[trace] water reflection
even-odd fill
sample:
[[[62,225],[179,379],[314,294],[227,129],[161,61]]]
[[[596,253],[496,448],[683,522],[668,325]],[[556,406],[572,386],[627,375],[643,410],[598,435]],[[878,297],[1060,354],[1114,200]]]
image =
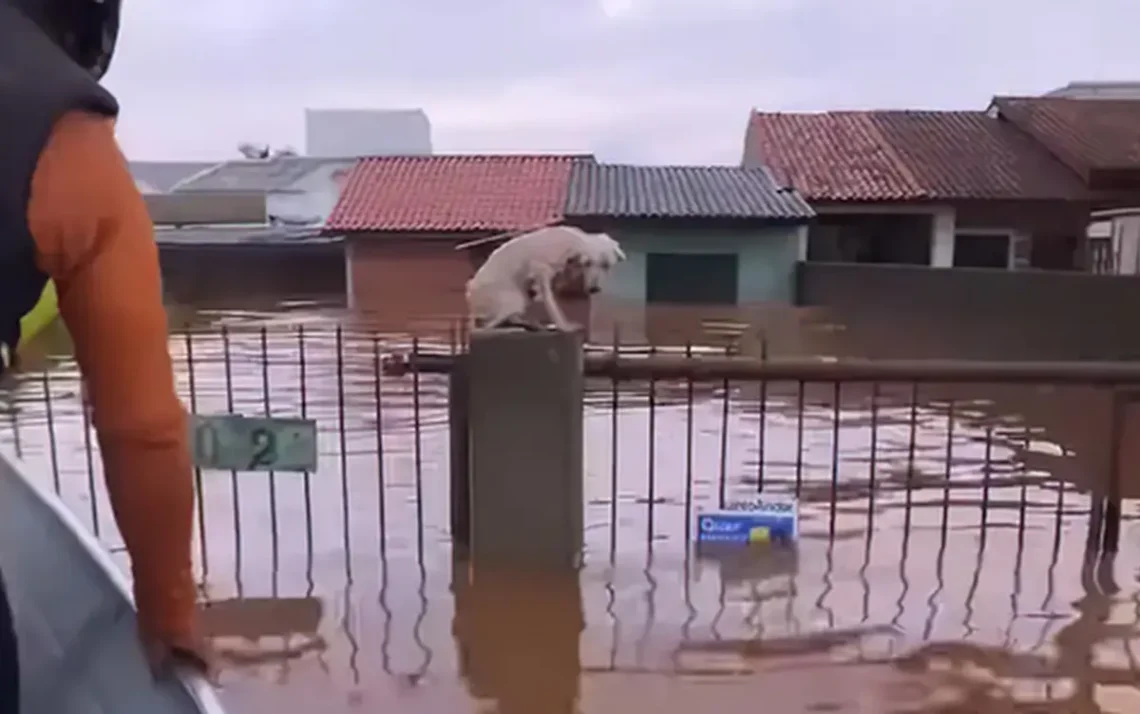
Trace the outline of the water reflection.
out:
[[[328,645],[319,633],[324,607],[322,601],[316,598],[254,597],[210,599],[202,613],[203,634],[213,640],[220,657],[235,665],[244,665],[283,662],[326,649]]]
[[[494,703],[494,710],[503,714],[528,714],[535,712],[570,714],[577,711],[580,671],[579,639],[584,626],[579,578],[576,573],[511,572],[500,570],[470,570],[459,563],[455,573],[453,631],[459,658],[459,670],[476,702]]]
[[[215,328],[172,340],[180,391],[196,411],[309,416],[320,424],[320,468],[312,474],[201,473],[197,546],[199,578],[213,603],[206,622],[227,657],[224,694],[234,711],[354,710],[561,712],[602,712],[637,706],[668,712],[708,708],[753,714],[759,701],[776,711],[1102,711],[1135,678],[1138,608],[1135,503],[1126,503],[1126,545],[1115,562],[1084,563],[1084,540],[1091,488],[1104,473],[1104,396],[1089,390],[920,385],[589,383],[586,422],[586,567],[575,579],[500,571],[470,572],[453,560],[448,533],[448,441],[445,380],[429,375],[396,379],[378,376],[381,352],[409,346],[407,337],[322,326],[320,314],[284,328],[251,313],[228,316],[225,336]],[[113,549],[121,546],[101,484],[101,468],[71,361],[47,355],[3,395],[0,438],[13,445]],[[803,507],[803,539],[796,551],[732,559],[699,557],[687,549],[695,510],[760,490],[798,494]]]

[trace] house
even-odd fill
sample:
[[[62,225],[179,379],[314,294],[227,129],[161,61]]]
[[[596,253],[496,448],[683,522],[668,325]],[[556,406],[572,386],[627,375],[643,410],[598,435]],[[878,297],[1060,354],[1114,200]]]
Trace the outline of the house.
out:
[[[1100,274],[1111,273],[1137,274],[1140,270],[1140,206],[1095,213],[1087,233],[1089,240],[1089,270]],[[1046,97],[1093,100],[1140,100],[1140,81],[1074,81],[1065,86],[1042,95]]]
[[[512,234],[556,223],[572,224],[587,230],[608,232],[621,242],[629,258],[613,271],[602,295],[565,303],[570,319],[590,324],[595,336],[609,340],[616,326],[635,341],[653,332],[654,313],[688,311],[694,320],[721,312],[737,316],[743,307],[790,302],[794,294],[795,266],[805,250],[811,209],[793,190],[778,188],[765,170],[734,167],[653,167],[601,164],[589,156],[529,155],[473,155],[363,158],[351,172],[340,202],[328,220],[327,232],[345,235],[351,305],[372,323],[444,327],[465,313],[464,285],[493,248]]]
[[[563,220],[571,170],[576,163],[593,159],[579,155],[452,155],[362,158],[349,173],[341,198],[325,224],[327,233],[345,236],[349,305],[376,325],[403,329],[411,324],[446,329],[465,314],[464,285],[490,249],[456,250],[463,243],[512,231],[527,230]]]
[[[753,113],[746,133],[744,166],[766,165],[780,181],[799,190],[819,215],[809,237],[808,261],[912,264],[939,267],[1024,267],[1075,268],[1080,239],[1089,220],[1093,196],[1079,176],[1016,126],[981,111],[847,111],[806,114]]]
[[[355,162],[355,158],[333,158],[287,155],[276,155],[261,159],[239,159],[222,162],[177,183],[170,188],[171,192],[180,194],[207,193],[262,195],[266,197],[266,218],[269,222],[299,225],[322,225],[336,203],[345,178]]]
[[[1092,210],[1127,205],[1140,191],[1140,153],[1134,145],[1140,133],[1140,101],[997,97],[986,111],[854,111],[795,114],[753,112],[747,131],[743,164],[767,166],[780,181],[798,188],[820,216],[809,237],[808,261],[912,264],[942,267],[1077,269],[1086,266],[1086,231]]]
[[[628,259],[613,269],[602,295],[591,304],[591,331],[596,340],[610,339],[617,328],[626,340],[674,343],[701,333],[701,322],[714,318],[736,320],[754,327],[767,321],[760,314],[775,304],[788,305],[795,296],[796,265],[806,254],[809,222],[815,214],[795,190],[778,187],[766,170],[724,166],[639,166],[581,162],[573,164],[565,209],[566,221],[588,230],[608,233],[621,243]]]
[[[324,222],[339,197],[340,187],[356,159],[312,157],[278,154],[262,159],[238,159],[217,163],[172,185],[167,193],[146,196],[156,230],[168,298],[177,303],[241,305],[255,309],[270,301],[345,305],[347,280],[343,244],[338,238],[323,235]]]
[[[835,353],[924,357],[953,354],[985,358],[1028,358],[1045,355],[1119,356],[1111,347],[1117,327],[1140,318],[1140,285],[1132,277],[1091,274],[1120,272],[1102,238],[1089,243],[1088,224],[1103,211],[1140,205],[1140,100],[1033,97],[996,97],[985,111],[866,111],[793,114],[753,113],[747,130],[744,165],[767,165],[779,182],[798,188],[818,214],[809,231],[807,260],[799,265],[797,304],[812,307],[837,335]]]
[[[322,234],[321,226],[272,225],[266,221],[266,194],[201,191],[143,195],[155,227],[167,299],[178,304],[261,307],[266,299],[275,303],[281,300],[343,304],[345,292],[344,253],[339,240]]]
[[[1086,267],[1093,272],[1135,274],[1140,270],[1140,248],[1137,244],[1134,207],[1140,203],[1140,95],[1136,92],[1138,85],[1132,84],[1132,97],[1127,99],[1128,87],[1122,84],[1085,86],[1074,83],[1067,88],[1074,97],[1058,98],[995,98],[990,108],[990,114],[1015,124],[1078,175],[1087,186],[1097,194],[1099,211],[1093,214],[1087,233],[1089,249]]]

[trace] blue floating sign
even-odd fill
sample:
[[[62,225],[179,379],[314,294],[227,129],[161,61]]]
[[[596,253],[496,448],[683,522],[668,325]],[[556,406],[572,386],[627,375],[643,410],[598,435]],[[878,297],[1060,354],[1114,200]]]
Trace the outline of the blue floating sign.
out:
[[[702,512],[697,515],[696,541],[700,544],[724,543],[729,544],[752,544],[772,542],[795,542],[798,538],[798,505],[795,500],[786,499],[758,498],[728,504],[722,509]]]

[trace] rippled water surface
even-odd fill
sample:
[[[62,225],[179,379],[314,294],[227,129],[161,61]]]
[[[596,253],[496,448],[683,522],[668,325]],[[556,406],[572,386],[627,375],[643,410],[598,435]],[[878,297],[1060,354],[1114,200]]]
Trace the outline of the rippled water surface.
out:
[[[1083,562],[1091,489],[1107,473],[1105,395],[1078,389],[752,383],[718,384],[590,382],[586,419],[586,566],[578,579],[470,570],[452,560],[448,527],[448,433],[444,376],[377,377],[377,354],[406,347],[406,339],[348,329],[339,334],[328,316],[226,315],[235,326],[223,337],[217,315],[201,318],[194,334],[171,338],[181,392],[196,411],[309,416],[321,424],[320,468],[314,474],[202,473],[198,563],[211,607],[206,624],[226,657],[223,693],[233,712],[381,711],[526,713],[715,710],[721,712],[1084,712],[1137,710],[1140,541],[1134,501],[1127,500],[1121,552],[1112,561]],[[86,424],[74,364],[60,356],[23,375],[10,394],[1,433],[122,556]],[[695,510],[759,490],[800,494],[804,536],[796,551],[775,549],[735,559],[700,559],[685,547]]]

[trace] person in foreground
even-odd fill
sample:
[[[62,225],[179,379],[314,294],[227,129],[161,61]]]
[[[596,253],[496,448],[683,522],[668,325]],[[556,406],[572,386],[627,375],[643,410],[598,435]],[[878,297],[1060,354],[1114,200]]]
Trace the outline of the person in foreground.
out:
[[[119,0],[0,0],[0,123],[6,134],[0,144],[0,357],[1,372],[19,343],[20,318],[34,306],[49,278],[55,282],[61,314],[74,341],[76,355],[88,389],[114,513],[129,552],[143,648],[156,673],[172,664],[187,663],[210,676],[211,652],[198,630],[196,595],[191,556],[193,493],[186,414],[175,391],[156,243],[150,218],[114,136],[117,101],[97,83],[110,63],[119,24]],[[0,579],[0,713],[17,712],[19,677],[11,615]]]

